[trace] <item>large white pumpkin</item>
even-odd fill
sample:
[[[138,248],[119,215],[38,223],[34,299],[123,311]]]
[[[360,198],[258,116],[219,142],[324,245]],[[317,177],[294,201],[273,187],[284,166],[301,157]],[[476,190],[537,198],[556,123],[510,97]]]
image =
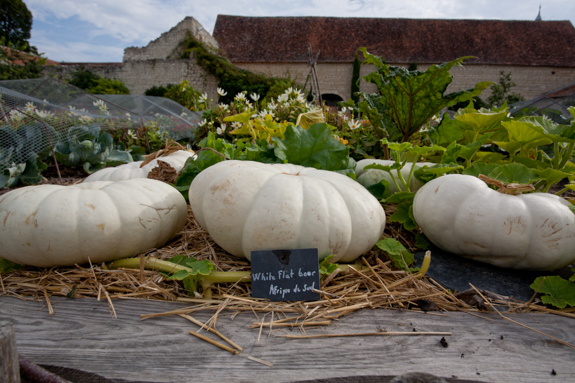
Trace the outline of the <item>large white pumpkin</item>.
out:
[[[171,186],[159,181],[148,179],[132,179],[118,182],[106,181],[91,182],[70,186],[48,185],[29,186],[15,190],[0,196],[0,256],[17,263],[41,267],[63,266],[87,263],[88,259],[93,263],[104,262],[135,255],[148,249],[161,246],[183,228],[187,220],[187,204],[181,193]]]
[[[391,170],[399,186],[399,190],[388,172],[377,169],[364,169],[367,165],[376,164],[384,166],[390,166],[394,164],[395,160],[364,159],[358,162],[356,168],[356,173],[357,181],[364,186],[368,187],[374,184],[378,183],[382,180],[387,180],[390,185],[390,190],[391,194],[400,191],[405,191],[403,186],[398,178],[397,170]],[[409,185],[411,191],[415,192],[425,184],[412,175]],[[413,164],[408,162],[401,170],[402,176],[406,182],[407,180]],[[414,171],[424,166],[432,166],[436,164],[429,162],[420,162],[415,164],[415,168]]]
[[[147,164],[141,167],[143,161],[136,161],[114,167],[108,167],[95,172],[86,178],[83,182],[106,181],[117,181],[135,178],[146,178],[151,170],[158,166],[158,160],[160,160],[168,163],[179,172],[183,167],[189,158],[195,156],[194,152],[179,150],[178,151],[166,156],[160,157],[151,161]]]
[[[349,262],[369,251],[380,238],[385,228],[385,213],[379,202],[362,186],[348,177],[337,173],[289,164],[268,164],[246,161],[223,161],[201,172],[192,182],[189,192],[190,205],[197,220],[221,247],[232,254],[250,259],[252,250],[318,248],[320,260],[331,254],[336,254],[334,261]]]
[[[484,181],[472,176],[454,174],[442,176],[427,183],[415,194],[413,212],[416,221],[428,238],[438,247],[449,252],[501,267],[536,270],[551,270],[565,266],[575,261],[575,215],[569,208],[569,202],[562,198],[548,193],[535,193],[516,195],[502,194],[488,187]]]

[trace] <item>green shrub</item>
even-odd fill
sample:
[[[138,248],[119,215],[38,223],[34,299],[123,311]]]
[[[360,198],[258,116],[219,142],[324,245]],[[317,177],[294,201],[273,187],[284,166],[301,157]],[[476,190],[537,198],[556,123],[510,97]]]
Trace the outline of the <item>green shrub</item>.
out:
[[[78,70],[71,73],[71,77],[68,81],[69,84],[93,94],[129,94],[129,90],[121,80],[111,79],[99,76],[82,66]]]

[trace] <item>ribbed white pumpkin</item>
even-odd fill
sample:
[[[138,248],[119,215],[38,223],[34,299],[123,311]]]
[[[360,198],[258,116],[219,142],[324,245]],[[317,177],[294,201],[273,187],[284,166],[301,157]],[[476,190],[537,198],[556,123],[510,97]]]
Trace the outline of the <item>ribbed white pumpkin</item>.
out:
[[[148,179],[132,179],[118,182],[106,181],[89,182],[71,186],[49,185],[30,186],[14,190],[0,197],[0,256],[17,263],[41,267],[63,266],[87,263],[89,258],[92,263],[104,262],[135,255],[148,249],[161,246],[183,228],[187,219],[187,203],[180,193],[169,185],[159,181]]]
[[[334,261],[349,262],[369,251],[380,238],[385,226],[385,213],[379,202],[362,186],[348,177],[337,173],[288,164],[268,164],[246,161],[223,161],[201,172],[192,182],[189,193],[190,204],[197,220],[219,245],[232,254],[250,259],[252,250],[318,248],[320,260],[331,254],[336,254]]]
[[[195,156],[195,153],[183,150],[180,150],[169,155],[157,158],[142,167],[140,167],[143,161],[137,161],[113,167],[104,168],[88,176],[83,182],[106,181],[117,181],[135,178],[146,178],[151,170],[158,166],[158,160],[160,160],[168,163],[179,172],[183,167],[188,159],[189,158]]]
[[[415,195],[413,209],[415,220],[429,239],[438,247],[449,252],[501,267],[536,270],[551,270],[565,266],[575,261],[575,214],[568,208],[569,202],[562,198],[548,193],[535,193],[516,195],[502,194],[488,187],[485,183],[476,177],[464,175],[446,175],[428,182]]]
[[[384,179],[388,181],[390,185],[390,190],[391,194],[400,191],[404,191],[404,188],[399,179],[398,180],[397,170],[393,170],[392,172],[397,181],[400,189],[396,187],[389,173],[385,171],[377,169],[370,169],[364,170],[365,167],[374,163],[384,166],[391,166],[396,162],[392,160],[364,159],[357,162],[356,171],[357,181],[364,186],[368,187],[379,182]],[[425,184],[412,175],[409,186],[411,191],[415,192]],[[413,164],[408,162],[401,170],[402,177],[407,181]],[[432,166],[436,164],[429,162],[420,162],[415,165],[416,169],[414,171],[423,166]]]

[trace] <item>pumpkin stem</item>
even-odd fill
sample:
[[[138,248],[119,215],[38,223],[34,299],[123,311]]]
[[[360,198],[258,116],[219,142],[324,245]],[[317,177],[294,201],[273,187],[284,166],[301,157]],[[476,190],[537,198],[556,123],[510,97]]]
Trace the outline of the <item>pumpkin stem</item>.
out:
[[[515,183],[507,184],[501,181],[493,179],[482,174],[480,174],[478,178],[482,180],[489,185],[497,186],[497,191],[503,194],[515,195],[519,195],[527,191],[533,191],[535,190],[534,186],[530,184],[526,185],[518,184]]]

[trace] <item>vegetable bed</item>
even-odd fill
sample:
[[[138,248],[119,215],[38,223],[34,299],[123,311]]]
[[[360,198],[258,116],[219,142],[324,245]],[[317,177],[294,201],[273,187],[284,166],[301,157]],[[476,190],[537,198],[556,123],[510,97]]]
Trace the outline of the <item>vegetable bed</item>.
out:
[[[324,264],[320,290],[322,299],[314,302],[272,302],[251,298],[250,281],[230,283],[217,283],[213,286],[211,299],[203,299],[189,290],[179,280],[172,280],[158,271],[144,269],[144,264],[153,265],[154,260],[165,260],[184,254],[199,260],[208,260],[214,263],[217,272],[250,272],[250,262],[233,256],[221,249],[198,223],[189,208],[187,224],[166,246],[141,255],[120,269],[110,269],[102,264],[46,269],[37,269],[29,267],[2,275],[1,295],[46,301],[50,313],[58,309],[50,304],[53,297],[67,297],[71,299],[90,297],[107,302],[110,308],[111,315],[115,316],[114,299],[135,299],[186,302],[197,304],[192,311],[225,309],[232,311],[283,313],[277,320],[279,326],[327,326],[334,320],[363,308],[408,309],[418,311],[461,311],[478,312],[486,306],[474,307],[473,300],[460,299],[432,279],[425,277],[423,271],[398,270],[381,250],[377,247],[352,265],[329,270]],[[494,304],[502,306],[504,310],[516,310],[522,312],[546,310],[551,311],[533,303],[527,304],[492,295]],[[383,237],[395,237],[408,245],[416,240],[397,223],[389,223]],[[394,213],[393,205],[388,205],[384,208],[389,216]],[[261,325],[272,326],[267,318]]]

